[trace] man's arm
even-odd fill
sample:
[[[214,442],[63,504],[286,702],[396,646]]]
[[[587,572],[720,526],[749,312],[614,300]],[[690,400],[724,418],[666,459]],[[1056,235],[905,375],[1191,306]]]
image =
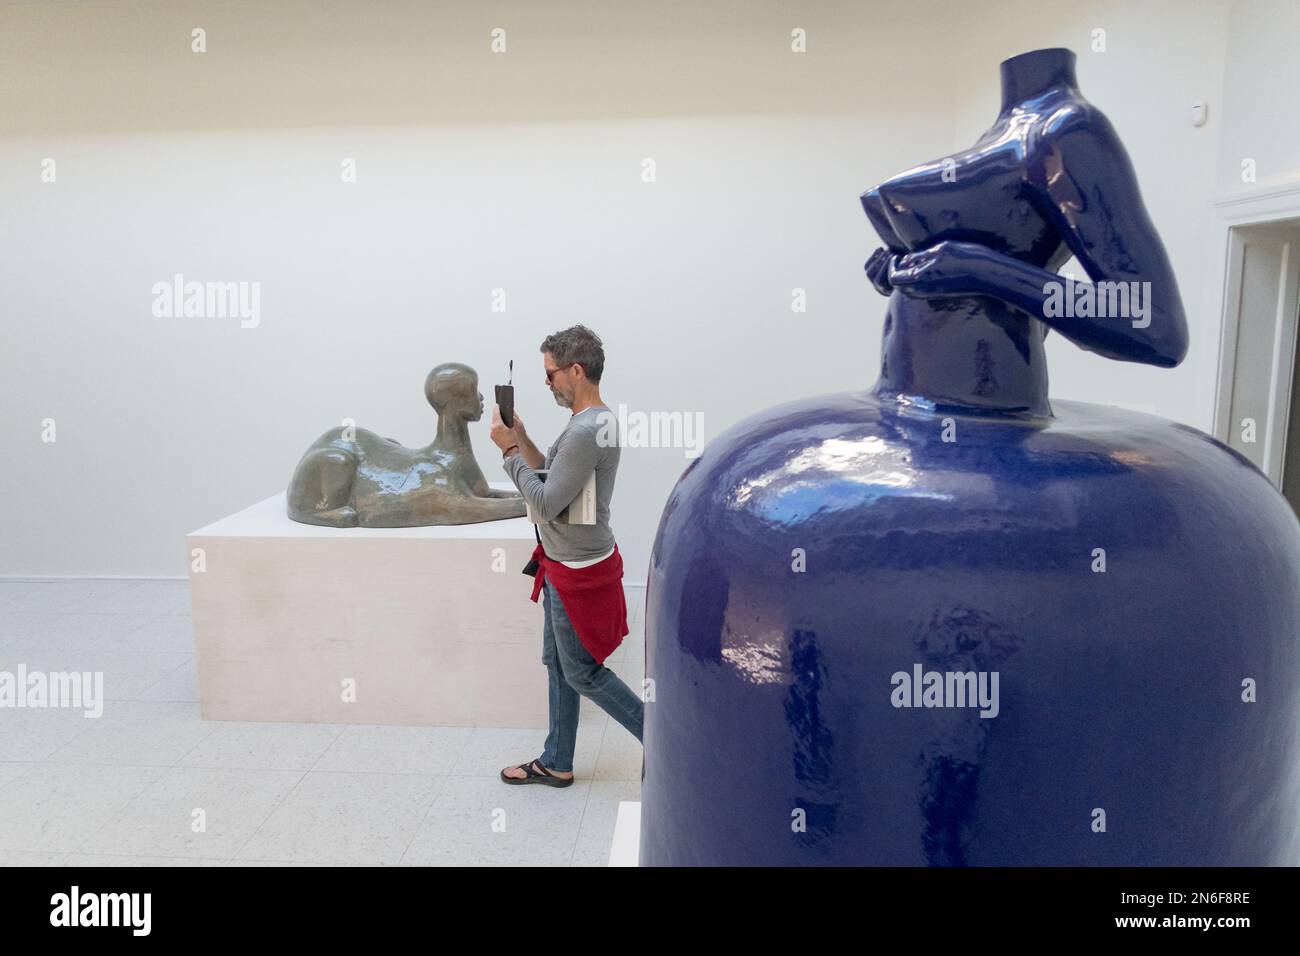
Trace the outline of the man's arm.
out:
[[[531,508],[537,519],[544,522],[551,522],[576,499],[598,463],[602,451],[594,431],[584,428],[572,429],[563,436],[545,481],[541,480],[530,463],[521,454],[511,454],[505,458],[503,466]]]
[[[517,431],[519,439],[519,452],[525,463],[532,469],[536,470],[543,465],[545,458],[544,454],[537,448],[526,433],[522,431],[522,425]]]
[[[527,465],[533,469],[542,468],[546,457],[535,445],[527,434],[525,426],[516,409],[512,430],[515,442],[519,447],[519,451]],[[494,409],[494,422],[499,416],[499,410]]]

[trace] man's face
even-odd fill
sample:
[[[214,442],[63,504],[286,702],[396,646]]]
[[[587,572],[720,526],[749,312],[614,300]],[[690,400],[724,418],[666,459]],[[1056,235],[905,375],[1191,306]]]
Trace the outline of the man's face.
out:
[[[576,400],[576,390],[573,378],[573,365],[563,369],[559,369],[550,352],[543,353],[544,370],[547,376],[547,383],[557,404],[566,408],[571,408]]]

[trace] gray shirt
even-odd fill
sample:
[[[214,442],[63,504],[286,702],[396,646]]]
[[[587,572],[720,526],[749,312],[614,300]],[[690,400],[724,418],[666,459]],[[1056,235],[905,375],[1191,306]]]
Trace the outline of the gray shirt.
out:
[[[550,469],[544,482],[519,454],[505,458],[503,467],[540,521],[537,526],[544,552],[550,559],[566,562],[588,561],[603,557],[613,549],[615,542],[609,522],[611,502],[620,455],[616,416],[606,406],[592,406],[574,415],[546,454],[542,468]],[[554,521],[578,496],[594,469],[596,476],[596,525],[573,525]]]

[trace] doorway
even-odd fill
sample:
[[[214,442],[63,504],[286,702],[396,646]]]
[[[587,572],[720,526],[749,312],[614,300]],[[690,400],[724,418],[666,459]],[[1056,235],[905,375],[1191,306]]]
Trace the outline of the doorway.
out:
[[[1224,299],[1224,324],[1214,436],[1245,456],[1281,490],[1296,512],[1300,515],[1300,376],[1297,372],[1297,328],[1300,323],[1300,218],[1230,228]]]

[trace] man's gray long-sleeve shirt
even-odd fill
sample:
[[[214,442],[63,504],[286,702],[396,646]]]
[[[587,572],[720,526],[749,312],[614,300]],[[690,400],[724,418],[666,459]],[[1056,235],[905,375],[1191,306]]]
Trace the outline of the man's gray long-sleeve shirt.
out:
[[[592,406],[574,415],[546,454],[542,468],[549,470],[544,482],[519,454],[504,459],[504,469],[528,503],[538,521],[538,530],[545,553],[550,559],[566,562],[583,562],[603,557],[613,549],[615,542],[609,522],[611,502],[620,455],[616,416],[605,406]],[[555,518],[577,498],[594,469],[596,476],[596,525],[575,525],[555,522]]]

